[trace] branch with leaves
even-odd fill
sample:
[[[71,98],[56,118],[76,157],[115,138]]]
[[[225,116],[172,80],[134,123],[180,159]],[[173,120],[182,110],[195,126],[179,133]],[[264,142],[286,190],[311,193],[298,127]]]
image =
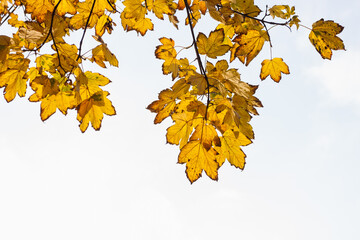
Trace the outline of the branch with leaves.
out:
[[[288,65],[279,57],[272,58],[271,29],[276,26],[282,26],[290,29],[302,27],[294,6],[282,5],[267,6],[263,12],[252,0],[128,0],[121,1],[111,0],[45,0],[40,2],[32,0],[15,1],[9,0],[0,0],[0,21],[2,27],[6,23],[15,29],[12,36],[0,35],[0,88],[4,88],[4,98],[9,103],[17,96],[24,97],[29,86],[33,92],[28,101],[40,103],[40,115],[43,122],[58,110],[66,115],[69,110],[76,110],[81,132],[85,132],[90,124],[95,130],[99,130],[104,115],[116,115],[115,109],[108,97],[110,93],[103,89],[110,83],[109,79],[99,73],[84,70],[83,61],[91,61],[104,68],[109,65],[118,67],[118,60],[101,37],[105,34],[111,34],[116,25],[114,19],[119,17],[123,31],[134,31],[142,36],[155,29],[151,16],[163,20],[165,15],[177,29],[183,15],[178,12],[185,11],[186,18],[182,20],[184,24],[189,26],[192,43],[190,47],[185,47],[178,51],[172,38],[162,37],[155,51],[156,58],[163,60],[162,71],[164,75],[170,75],[174,83],[171,87],[160,92],[157,100],[153,101],[147,108],[156,114],[154,123],[158,124],[170,117],[173,121],[166,134],[167,143],[177,145],[180,149],[178,163],[186,164],[186,174],[192,184],[205,172],[212,180],[218,180],[218,170],[226,160],[236,168],[244,169],[246,156],[241,147],[251,144],[254,138],[254,133],[250,123],[251,118],[258,113],[256,109],[263,106],[255,94],[258,87],[251,85],[241,80],[238,70],[229,66],[233,64],[243,64],[247,67],[263,49],[265,42],[269,42],[270,58],[263,60],[260,68],[260,80],[270,77],[278,83],[284,74],[290,74]],[[313,24],[309,36],[310,42],[324,59],[331,59],[333,50],[345,49],[343,42],[337,35],[342,32],[343,27],[333,21],[321,19]],[[205,18],[214,24],[214,30],[206,34],[197,30],[197,23]],[[93,40],[85,33],[93,29],[96,46],[90,49],[83,49],[83,42]],[[194,48],[197,66],[193,65],[186,57],[181,58],[190,48]],[[81,38],[71,42],[64,37],[82,31]],[[24,52],[34,53],[25,57]],[[46,44],[51,48],[43,48]]]

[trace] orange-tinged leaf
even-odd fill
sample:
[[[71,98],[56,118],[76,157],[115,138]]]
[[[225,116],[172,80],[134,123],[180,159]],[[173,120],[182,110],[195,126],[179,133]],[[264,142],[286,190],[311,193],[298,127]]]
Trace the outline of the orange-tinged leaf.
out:
[[[218,180],[218,174],[217,169],[218,171],[219,165],[216,160],[216,156],[217,152],[212,148],[208,150],[205,148],[201,141],[197,140],[198,141],[190,141],[182,148],[178,158],[178,163],[182,164],[186,162],[186,173],[189,180],[192,183],[198,179],[202,174],[203,169],[209,177],[214,180]]]
[[[260,76],[261,79],[263,80],[268,76],[270,75],[272,79],[276,82],[279,82],[281,79],[281,73],[288,74],[290,73],[288,65],[285,62],[284,63],[282,58],[274,58],[270,60],[267,59],[262,62],[262,66]]]
[[[200,54],[204,54],[209,57],[212,58],[216,58],[225,54],[230,48],[230,46],[223,44],[225,36],[224,34],[224,30],[222,29],[217,29],[219,30],[212,31],[209,36],[209,38],[206,37],[203,33],[199,33],[197,40],[197,42],[198,50]]]
[[[338,24],[333,21],[327,20],[329,21],[325,21],[321,19],[312,25],[312,30],[309,35],[309,38],[311,42],[316,49],[324,59],[331,59],[332,55],[332,50],[346,50],[343,42],[340,38],[335,35],[341,33],[344,27]]]

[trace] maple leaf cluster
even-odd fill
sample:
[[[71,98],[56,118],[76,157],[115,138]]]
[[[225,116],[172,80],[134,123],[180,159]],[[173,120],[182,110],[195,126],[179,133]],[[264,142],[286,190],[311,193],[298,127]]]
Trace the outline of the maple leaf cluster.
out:
[[[163,60],[162,68],[163,74],[170,75],[174,83],[171,87],[160,92],[158,98],[147,107],[150,111],[156,113],[154,123],[157,124],[170,117],[174,124],[167,129],[166,138],[168,143],[178,145],[180,149],[178,163],[186,164],[186,174],[191,183],[197,180],[204,172],[213,180],[218,180],[218,170],[227,160],[231,165],[244,170],[246,156],[241,147],[251,144],[254,138],[254,132],[249,122],[253,116],[258,114],[256,108],[263,106],[258,98],[254,96],[258,86],[251,85],[241,80],[238,70],[230,67],[230,63],[236,61],[247,66],[258,56],[265,44],[269,42],[270,56],[262,61],[259,79],[264,80],[269,76],[276,82],[280,81],[283,74],[290,74],[289,68],[282,58],[272,56],[271,28],[277,26],[302,28],[294,7],[286,5],[275,5],[263,11],[251,0],[126,0],[122,1],[110,0],[0,0],[0,26],[6,23],[15,29],[12,36],[0,35],[0,88],[4,88],[4,98],[8,103],[17,96],[24,97],[28,87],[34,92],[28,99],[32,102],[40,102],[40,118],[45,121],[58,110],[65,115],[68,110],[76,110],[81,132],[85,132],[90,123],[95,130],[99,130],[104,115],[115,115],[116,111],[108,97],[110,93],[103,89],[110,83],[109,79],[99,73],[84,70],[83,61],[90,61],[105,69],[109,65],[118,67],[118,60],[102,39],[103,35],[112,33],[117,17],[125,31],[134,31],[143,36],[154,29],[153,17],[164,20],[165,16],[178,29],[180,12],[184,11],[186,15],[183,23],[189,27],[192,45],[187,47],[176,47],[173,38],[162,37],[155,51],[156,58]],[[331,59],[333,50],[345,49],[342,40],[337,36],[344,28],[335,22],[321,19],[313,24],[309,37],[310,41],[324,59]],[[197,24],[206,14],[215,24],[214,30],[207,34],[195,31]],[[90,28],[97,43],[95,47],[85,52],[82,47]],[[77,31],[82,32],[81,37],[76,44],[65,41],[65,37]],[[192,49],[196,53],[196,65],[180,55]],[[44,48],[45,44],[51,48]]]

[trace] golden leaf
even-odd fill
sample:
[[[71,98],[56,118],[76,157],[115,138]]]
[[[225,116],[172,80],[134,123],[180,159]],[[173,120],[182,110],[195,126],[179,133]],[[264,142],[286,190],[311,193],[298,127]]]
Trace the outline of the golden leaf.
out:
[[[0,35],[0,64],[7,59],[8,55],[10,51],[10,43],[11,38],[7,36],[3,35]]]
[[[268,36],[265,30],[260,32],[256,30],[250,30],[246,33],[248,34],[243,34],[235,38],[234,41],[239,43],[237,44],[241,45],[237,48],[235,55],[238,56],[244,56],[246,59],[246,66],[258,55],[262,48],[264,44],[265,40],[268,40]]]
[[[88,127],[90,121],[92,126],[95,130],[100,130],[103,117],[103,114],[110,115],[115,115],[116,111],[111,102],[107,97],[109,93],[105,91],[100,91],[93,94],[90,98],[83,101],[78,105],[77,110],[78,112],[77,119],[80,123],[80,131],[85,132]]]
[[[45,18],[48,13],[51,14],[54,8],[54,5],[52,4],[52,0],[27,0],[25,4],[26,4],[26,11],[27,13],[31,13],[33,19],[35,19],[40,23],[44,22],[45,20]]]
[[[57,13],[61,16],[66,15],[64,14],[68,13],[73,15],[76,14],[77,10],[76,9],[76,5],[78,1],[79,0],[55,0],[54,3],[55,5],[58,4],[59,1],[61,1],[61,2],[57,8]]]
[[[216,156],[217,152],[212,148],[208,150],[205,148],[201,141],[197,140],[195,141],[190,141],[182,148],[178,158],[178,163],[182,164],[186,163],[186,173],[189,180],[192,183],[198,179],[202,174],[203,169],[209,177],[214,180],[218,180],[218,174],[217,169],[218,171],[219,165],[216,160]]]
[[[92,58],[90,59],[93,63],[95,61],[98,65],[104,68],[106,68],[104,61],[108,61],[112,66],[118,67],[118,61],[115,55],[112,53],[110,51],[107,47],[108,46],[104,43],[99,45],[93,49],[92,50]]]
[[[217,29],[219,30],[212,31],[209,36],[209,38],[206,37],[203,33],[199,33],[198,37],[197,38],[197,42],[198,50],[200,54],[207,54],[205,55],[211,58],[217,58],[217,56],[221,56],[225,54],[230,48],[230,46],[223,44],[225,36],[224,34],[224,30],[222,29]]]
[[[4,92],[4,96],[7,102],[9,102],[13,100],[17,93],[20,97],[24,97],[26,92],[27,83],[27,79],[25,75],[25,71],[16,69],[10,69],[0,74],[0,87],[5,87]]]
[[[261,79],[263,80],[268,76],[270,75],[272,79],[276,82],[279,82],[281,79],[281,73],[288,74],[290,73],[288,65],[285,62],[284,63],[282,58],[274,58],[270,60],[267,59],[262,62],[262,66],[260,76]]]
[[[164,90],[159,93],[159,100],[157,100],[151,103],[147,108],[149,111],[157,113],[156,118],[155,116],[154,123],[156,124],[160,123],[166,118],[173,112],[176,105],[175,98],[172,90],[168,89]]]
[[[180,113],[175,113],[171,115],[172,119],[175,123],[175,124],[167,129],[166,140],[167,138],[167,143],[179,145],[180,143],[180,150],[188,141],[189,137],[193,130],[193,121],[194,113],[192,112],[182,112]]]
[[[314,23],[312,27],[312,30],[309,35],[309,38],[311,42],[316,49],[324,59],[331,59],[332,55],[332,50],[346,50],[343,41],[338,37],[336,35],[342,32],[344,28],[340,25],[331,20],[325,21],[322,19]]]

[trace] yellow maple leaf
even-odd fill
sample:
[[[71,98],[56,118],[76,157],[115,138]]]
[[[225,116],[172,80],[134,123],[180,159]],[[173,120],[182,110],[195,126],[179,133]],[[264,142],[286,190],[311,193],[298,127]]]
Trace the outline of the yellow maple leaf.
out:
[[[311,42],[316,49],[324,59],[331,59],[332,55],[332,50],[346,50],[343,41],[338,37],[336,35],[342,32],[344,28],[340,25],[333,21],[327,20],[329,21],[324,21],[324,19],[320,19],[319,21],[315,22],[312,26],[312,30],[309,35],[309,38]]]
[[[270,60],[267,59],[262,62],[262,66],[260,76],[261,79],[263,80],[268,76],[270,75],[272,79],[276,82],[279,82],[281,79],[281,73],[288,74],[290,74],[289,68],[287,64],[285,62],[284,63],[282,58],[274,58]]]
[[[110,51],[105,43],[103,43],[92,49],[92,58],[90,59],[93,63],[95,61],[98,65],[104,68],[106,68],[104,61],[108,61],[112,66],[118,67],[118,61],[115,55],[112,53]]]
[[[223,44],[225,36],[224,31],[223,29],[217,29],[219,30],[212,31],[209,36],[209,38],[206,37],[203,33],[199,33],[198,37],[197,38],[197,42],[198,50],[200,54],[207,54],[205,55],[211,58],[217,58],[217,56],[221,56],[225,54],[230,48],[230,46],[228,45]]]
[[[40,75],[31,80],[30,87],[36,92],[29,97],[29,101],[34,102],[41,101],[41,111],[40,116],[43,121],[47,120],[49,117],[55,113],[58,108],[65,116],[67,114],[67,110],[76,107],[76,101],[74,93],[71,87],[65,83],[65,78],[58,73],[54,73],[54,77],[50,78],[44,75]]]
[[[6,65],[3,66],[6,70],[0,73],[0,88],[5,87],[4,92],[4,97],[8,103],[13,100],[17,93],[20,97],[24,97],[26,92],[28,77],[26,73],[28,69],[30,61],[29,59],[24,59],[24,56],[21,54],[11,54],[6,61]]]
[[[26,92],[27,83],[27,79],[25,75],[25,71],[14,69],[10,69],[0,74],[0,87],[5,87],[4,92],[4,96],[7,102],[9,102],[13,100],[17,93],[20,97],[24,97]]]
[[[206,150],[210,150],[211,146],[212,148],[212,143],[218,139],[218,136],[214,126],[207,123],[206,123],[204,119],[201,123],[196,126],[195,130],[190,139],[190,141],[194,141],[198,140],[202,143]]]
[[[134,26],[134,29],[138,32],[143,36],[145,35],[148,30],[153,30],[154,26],[150,18],[144,18],[142,19],[137,20]]]
[[[77,10],[76,9],[76,5],[78,1],[79,0],[55,0],[54,3],[55,5],[58,4],[59,1],[61,1],[57,8],[57,13],[61,16],[66,15],[64,14],[68,13],[73,15],[76,14]]]
[[[52,2],[52,0],[27,0],[25,1],[26,11],[27,13],[31,13],[32,18],[37,20],[40,23],[44,22],[47,14],[51,14],[54,8],[54,6]]]
[[[0,35],[0,64],[2,64],[2,62],[6,60],[10,51],[10,47],[11,39],[10,37],[4,35]]]
[[[18,31],[18,36],[24,40],[28,43],[27,46],[30,50],[40,45],[44,42],[45,39],[47,34],[46,30],[42,26],[35,22],[25,22],[25,26],[24,27],[20,27]]]
[[[99,91],[94,93],[91,97],[81,102],[77,107],[78,114],[77,115],[77,119],[80,123],[80,131],[85,132],[88,126],[90,122],[92,126],[95,130],[100,130],[103,117],[104,114],[109,115],[115,115],[116,111],[111,102],[107,97],[109,93],[105,91]]]
[[[103,90],[99,86],[104,86],[110,83],[111,81],[107,78],[99,73],[95,73],[88,71],[84,73],[78,67],[74,72],[76,76],[75,89],[77,97],[79,103],[86,99],[92,98],[90,97],[97,92],[99,92]]]
[[[155,14],[157,18],[162,19],[163,19],[163,14],[170,14],[174,12],[174,9],[172,9],[172,1],[168,0],[149,0],[151,1],[147,1],[147,5],[148,9],[152,11]]]
[[[124,11],[124,15],[121,16],[124,18],[128,18],[126,19],[133,18],[136,20],[139,20],[145,18],[145,15],[147,11],[145,6],[143,4],[144,0],[125,0],[123,3],[124,7],[125,5]]]
[[[221,162],[220,166],[223,163],[225,158],[229,161],[230,164],[234,166],[243,170],[245,165],[245,159],[246,155],[244,153],[241,149],[240,146],[245,146],[251,143],[251,141],[246,137],[243,134],[239,133],[237,138],[233,131],[234,130],[228,129],[230,130],[225,131],[220,139],[221,143],[221,147],[217,148],[216,149],[222,153],[218,155],[220,156],[221,160],[217,160]]]
[[[283,19],[287,19],[286,12],[282,11],[285,10],[290,7],[287,5],[275,5],[269,9],[269,12],[270,14],[273,18],[278,17]]]
[[[157,113],[156,118],[155,116],[154,123],[156,124],[160,123],[166,118],[174,111],[176,104],[174,95],[172,90],[168,89],[165,89],[159,93],[159,100],[157,100],[151,103],[147,108],[149,111]]]
[[[243,34],[239,36],[234,39],[235,42],[238,42],[239,46],[236,50],[235,56],[244,56],[246,59],[246,66],[258,55],[262,48],[264,44],[265,40],[268,40],[268,36],[265,30],[260,32],[256,30],[250,30],[245,34]]]
[[[216,160],[216,156],[217,152],[213,148],[207,149],[205,147],[200,140],[196,140],[189,142],[182,148],[178,158],[178,163],[182,164],[186,163],[186,173],[189,180],[192,183],[197,180],[201,176],[203,171],[207,172],[206,173],[211,179],[216,180],[218,179],[218,174],[217,169],[218,171],[219,165]]]
[[[174,79],[178,76],[180,63],[176,58],[177,57],[177,53],[174,47],[175,45],[174,41],[170,38],[170,39],[163,37],[159,39],[162,44],[162,45],[157,46],[156,50],[155,51],[155,55],[157,58],[165,60],[165,61],[162,66],[163,74],[168,74],[172,73],[172,79]]]
[[[258,6],[257,7],[254,3],[254,0],[233,0],[228,2],[231,2],[231,6],[233,9],[245,14],[246,14],[252,17],[255,17],[259,15],[261,11]]]
[[[109,3],[109,2],[113,4],[116,1],[112,0],[96,0],[93,11],[93,13],[99,15],[97,16],[101,16],[103,15],[105,10],[112,11],[113,11],[113,9]],[[94,1],[92,0],[86,0],[92,3]]]
[[[167,138],[167,143],[179,145],[180,143],[180,150],[188,141],[189,137],[193,130],[193,123],[194,113],[192,112],[188,112],[184,111],[186,112],[176,113],[172,114],[172,119],[175,123],[175,124],[167,129],[166,140]]]
[[[97,36],[102,36],[104,33],[106,29],[110,35],[113,29],[112,26],[114,24],[112,20],[109,16],[105,15],[102,15],[99,19],[97,23],[95,28],[95,32]]]
[[[92,1],[86,1],[84,2],[80,2],[76,5],[76,9],[78,12],[78,13],[71,17],[70,20],[70,25],[76,30],[81,28],[85,28],[86,22],[87,22],[91,11],[92,5]],[[90,28],[94,27],[98,20],[98,15],[94,14],[92,14],[90,18],[88,23],[88,27]]]

